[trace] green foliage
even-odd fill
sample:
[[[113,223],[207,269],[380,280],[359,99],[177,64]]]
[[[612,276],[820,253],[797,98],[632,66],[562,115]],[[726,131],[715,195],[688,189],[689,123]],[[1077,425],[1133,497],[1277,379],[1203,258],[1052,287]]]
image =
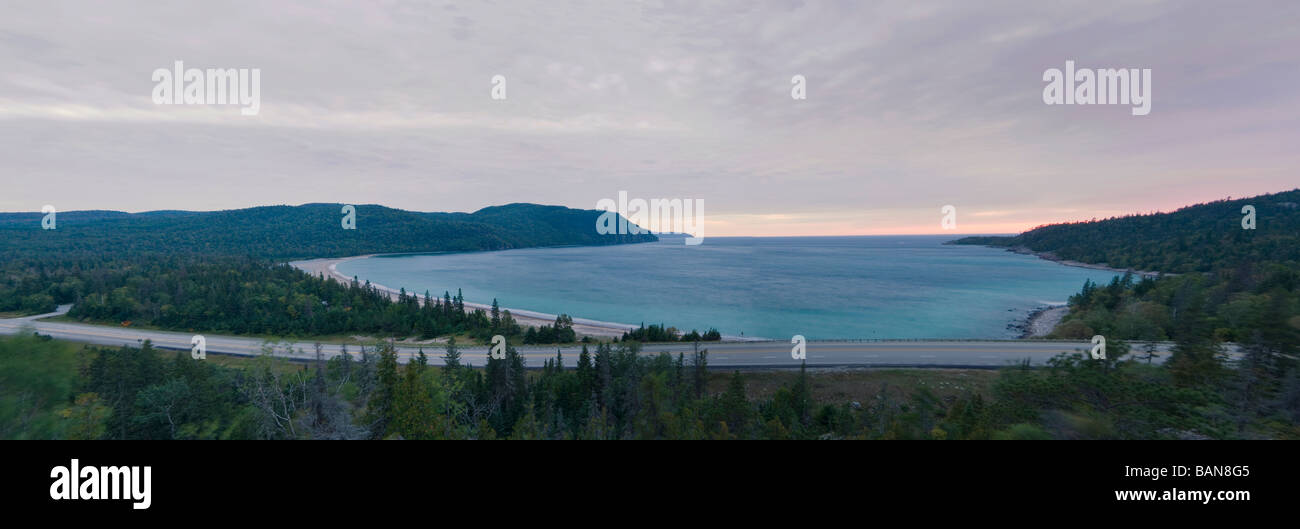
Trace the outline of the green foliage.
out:
[[[1297,432],[1297,360],[1300,356],[1300,189],[1274,194],[1190,206],[1171,213],[1144,214],[1089,222],[1044,226],[1010,238],[982,237],[954,241],[959,244],[983,244],[1031,250],[1048,257],[1174,274],[1137,280],[1129,273],[1102,286],[1088,281],[1070,300],[1070,312],[1051,336],[1083,340],[1098,333],[1110,340],[1175,341],[1172,353],[1163,367],[1127,368],[1102,379],[1091,378],[1087,371],[1067,366],[1090,388],[1138,403],[1115,409],[1096,402],[1064,403],[1050,397],[1054,394],[1041,386],[1022,394],[1048,400],[1040,402],[1021,401],[1023,410],[1070,409],[1051,416],[1059,431],[1075,430],[1097,436],[1143,437],[1162,432],[1184,437],[1294,437]],[[1256,208],[1256,230],[1242,229],[1243,206]],[[1224,342],[1233,342],[1242,353],[1232,361]],[[1142,357],[1149,365],[1154,356],[1150,346]],[[1146,378],[1127,377],[1130,371],[1146,373]],[[1150,401],[1165,398],[1166,407]],[[1117,387],[1101,383],[1123,380]],[[1081,388],[1057,388],[1069,392]]]
[[[1130,273],[1103,286],[1088,281],[1070,301],[1070,313],[1054,331],[1053,337],[1085,339],[1094,334],[1120,339],[1200,343],[1204,341],[1254,343],[1293,357],[1300,348],[1300,279],[1300,189],[1275,194],[1189,206],[1170,213],[1142,214],[1096,221],[1043,226],[1014,237],[970,237],[953,242],[1027,249],[1045,256],[1121,268],[1160,271],[1166,276],[1136,280]],[[1241,229],[1242,208],[1253,205],[1257,214],[1256,230]],[[1195,346],[1184,357],[1198,359]]]
[[[307,204],[299,206],[271,206],[211,212],[160,211],[135,214],[75,211],[58,213],[58,230],[41,230],[41,213],[0,213],[0,251],[9,256],[59,255],[65,258],[100,257],[107,253],[126,255],[171,255],[248,256],[277,260],[386,253],[491,250],[540,246],[617,244],[658,240],[652,235],[601,235],[594,230],[600,211],[528,204],[514,204],[485,208],[473,213],[427,213],[406,211],[375,205],[356,206],[356,230],[342,230],[342,204]]]
[[[577,340],[576,333],[573,329],[573,319],[566,314],[560,314],[552,325],[545,325],[538,327],[530,327],[523,333],[523,344],[543,344],[572,343]]]
[[[423,299],[403,292],[396,301],[367,282],[342,284],[332,279],[313,277],[289,266],[239,258],[196,260],[168,258],[160,260],[139,259],[114,261],[101,266],[54,271],[50,276],[67,277],[78,284],[59,302],[76,302],[68,316],[89,322],[120,323],[193,331],[286,336],[314,336],[355,332],[427,338],[444,334],[467,332],[480,337],[495,332],[483,311],[463,311],[463,298],[447,296],[446,301],[426,295]]]
[[[1268,341],[1293,351],[1300,342],[1300,328],[1291,320],[1300,315],[1300,274],[1295,267],[1276,263],[1265,263],[1257,265],[1244,264],[1233,269],[1203,274],[1189,274],[1136,281],[1128,274],[1103,287],[1086,281],[1081,291],[1070,298],[1070,313],[1052,335],[1062,338],[1089,338],[1093,333],[1128,340],[1206,340],[1239,342]]]
[[[968,237],[954,243],[1026,248],[1062,259],[1091,263],[1104,263],[1114,268],[1158,271],[1166,273],[1206,272],[1233,268],[1243,263],[1300,263],[1300,189],[1236,200],[1229,199],[1184,207],[1174,212],[1132,215],[1101,220],[1042,226],[1014,237]],[[1256,230],[1242,230],[1243,207],[1247,205],[1254,206],[1257,217]]]
[[[30,332],[18,337],[0,337],[0,439],[54,439],[84,435],[86,429],[93,431],[96,427],[92,424],[79,429],[71,427],[61,418],[60,411],[72,404],[77,389],[78,347],[64,342],[44,340],[34,337]],[[78,420],[94,422],[95,410],[81,410]]]
[[[290,336],[361,332],[428,337],[464,331],[481,338],[497,333],[513,336],[521,332],[508,310],[491,318],[479,311],[465,312],[461,295],[421,303],[413,294],[395,302],[369,285],[344,285],[308,275],[277,262],[287,259],[377,253],[471,251],[558,245],[596,245],[654,241],[655,235],[600,235],[594,230],[599,211],[519,204],[487,208],[474,213],[418,213],[376,206],[357,207],[357,230],[342,230],[340,204],[310,204],[296,207],[278,206],[214,212],[165,211],[134,214],[96,211],[59,213],[57,230],[42,230],[39,213],[8,213],[0,215],[0,311],[36,314],[54,311],[57,304],[75,303],[71,316],[89,321],[157,326],[172,329]]]
[[[303,364],[267,355],[232,368],[154,350],[148,343],[139,348],[83,348],[62,342],[18,337],[0,339],[0,377],[4,406],[0,429],[6,438],[147,439],[495,439],[1105,439],[1298,437],[1300,383],[1294,369],[1268,364],[1261,355],[1238,374],[1217,363],[1218,378],[1185,377],[1172,367],[1148,364],[1127,352],[1124,342],[1111,343],[1109,359],[1097,362],[1077,353],[1055,357],[1046,368],[1006,367],[988,393],[969,390],[942,398],[921,386],[905,397],[885,386],[865,403],[819,403],[813,398],[813,376],[806,369],[764,398],[754,398],[743,373],[733,371],[719,393],[708,393],[705,349],[688,362],[683,355],[641,354],[639,343],[604,344],[578,358],[578,368],[565,368],[559,354],[530,373],[513,347],[478,370],[463,364],[433,370],[423,352],[401,364],[393,346],[381,343],[355,353]],[[1277,384],[1247,374],[1282,369]]]
[[[1001,440],[1044,440],[1051,439],[1050,435],[1040,427],[1032,424],[1020,423],[1012,426],[1003,431],[998,432],[995,438]]]
[[[680,341],[684,342],[717,341],[721,340],[720,332],[716,328],[711,328],[701,335],[696,329],[682,335],[677,329],[659,324],[652,324],[647,327],[643,322],[639,328],[630,330],[624,333],[622,337],[623,341],[632,340],[643,342],[673,342]]]

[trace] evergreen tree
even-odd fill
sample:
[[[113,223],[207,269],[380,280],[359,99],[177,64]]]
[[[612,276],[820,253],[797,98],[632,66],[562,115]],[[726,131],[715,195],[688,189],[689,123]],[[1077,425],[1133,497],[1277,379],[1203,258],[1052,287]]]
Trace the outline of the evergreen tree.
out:
[[[385,438],[390,432],[390,426],[395,410],[395,401],[398,388],[397,359],[396,350],[391,344],[383,343],[378,346],[379,358],[376,368],[377,384],[373,395],[369,403],[370,408],[367,419],[371,429],[371,437],[377,439]]]
[[[748,427],[752,411],[747,398],[744,379],[738,370],[733,371],[733,375],[729,381],[727,389],[722,396],[720,403],[722,412],[726,422],[727,430],[742,437]]]
[[[692,359],[693,377],[693,385],[696,398],[703,398],[707,384],[707,359],[708,349],[701,350],[697,342],[694,347],[694,351]]]
[[[576,368],[576,375],[579,381],[580,394],[585,398],[595,389],[597,374],[590,354],[587,345],[584,344],[580,353]]]
[[[461,355],[457,346],[455,336],[448,337],[448,340],[445,349],[445,353],[443,357],[444,366],[442,372],[450,374],[454,372],[461,367],[460,359]]]

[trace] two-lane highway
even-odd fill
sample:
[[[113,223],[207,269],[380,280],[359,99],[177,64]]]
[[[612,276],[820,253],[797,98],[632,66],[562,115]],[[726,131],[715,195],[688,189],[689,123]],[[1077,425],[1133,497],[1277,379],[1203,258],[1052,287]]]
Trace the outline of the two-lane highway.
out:
[[[899,341],[809,341],[806,346],[806,360],[809,366],[916,367],[941,367],[992,368],[1016,363],[1028,359],[1032,365],[1040,365],[1060,353],[1085,354],[1092,347],[1090,342],[1016,340],[996,341]],[[48,317],[64,314],[70,306],[62,306],[58,312],[22,318],[0,319],[0,334],[16,334],[26,329],[58,339],[108,346],[137,346],[149,339],[155,347],[189,351],[194,334],[75,323],[44,321]],[[708,350],[708,364],[712,367],[798,367],[801,363],[792,356],[790,343],[775,341],[702,343],[701,348]],[[287,342],[273,343],[257,338],[204,334],[207,353],[253,356],[269,351],[278,356],[306,360],[315,358],[313,342]],[[523,346],[517,348],[530,367],[540,367],[545,359],[555,358],[557,349],[562,352],[566,367],[575,365],[582,346]],[[691,353],[695,345],[690,343],[645,344],[642,354],[671,353]],[[463,361],[480,366],[486,363],[488,349],[485,345],[460,347]],[[442,344],[423,345],[431,364],[441,364]],[[399,360],[405,362],[417,354],[418,346],[399,345]],[[322,355],[329,358],[342,353],[343,345],[326,343],[322,345]],[[1157,344],[1157,363],[1168,354],[1169,344]],[[360,346],[350,345],[346,350],[353,355],[360,352]]]

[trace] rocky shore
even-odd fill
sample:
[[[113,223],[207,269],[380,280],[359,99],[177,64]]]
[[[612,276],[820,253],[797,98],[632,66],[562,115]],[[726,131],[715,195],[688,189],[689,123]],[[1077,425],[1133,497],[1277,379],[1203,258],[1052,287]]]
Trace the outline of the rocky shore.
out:
[[[1014,322],[1008,325],[1008,329],[1018,332],[1021,339],[1046,336],[1056,327],[1068,312],[1068,305],[1045,305],[1031,311],[1024,320]]]

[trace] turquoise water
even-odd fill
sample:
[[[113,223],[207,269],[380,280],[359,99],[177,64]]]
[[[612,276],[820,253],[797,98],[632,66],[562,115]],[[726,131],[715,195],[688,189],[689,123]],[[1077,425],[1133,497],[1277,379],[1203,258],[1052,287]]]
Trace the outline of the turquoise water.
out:
[[[488,303],[495,297],[502,306],[551,314],[566,313],[576,318],[626,323],[660,323],[686,330],[716,327],[725,335],[785,339],[798,333],[810,338],[1012,338],[1017,334],[1006,326],[1045,304],[1063,303],[1087,281],[1109,282],[1112,272],[1064,266],[1033,257],[985,247],[942,245],[952,236],[873,236],[853,237],[709,238],[700,246],[686,246],[678,239],[635,245],[529,249],[454,254],[382,256],[340,263],[339,272],[393,288],[438,294],[462,288],[466,301]]]

